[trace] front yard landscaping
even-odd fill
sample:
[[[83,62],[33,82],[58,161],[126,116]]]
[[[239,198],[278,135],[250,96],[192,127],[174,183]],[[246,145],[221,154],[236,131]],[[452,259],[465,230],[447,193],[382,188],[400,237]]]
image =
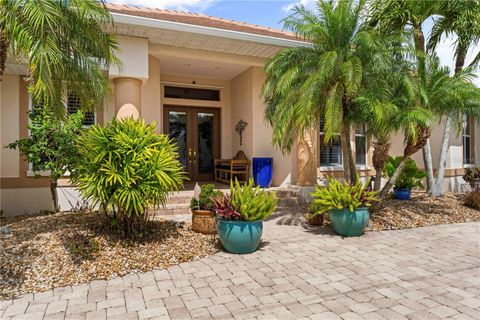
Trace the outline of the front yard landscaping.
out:
[[[44,291],[52,288],[84,283],[94,279],[108,279],[138,271],[148,271],[154,268],[165,268],[179,263],[198,259],[217,251],[211,237],[193,232],[189,223],[181,223],[164,220],[151,221],[141,240],[127,240],[119,236],[118,230],[105,226],[110,225],[101,219],[101,215],[94,213],[77,213],[67,212],[58,214],[11,217],[2,219],[2,226],[8,226],[8,234],[1,234],[0,257],[0,299],[21,295],[27,293]]]

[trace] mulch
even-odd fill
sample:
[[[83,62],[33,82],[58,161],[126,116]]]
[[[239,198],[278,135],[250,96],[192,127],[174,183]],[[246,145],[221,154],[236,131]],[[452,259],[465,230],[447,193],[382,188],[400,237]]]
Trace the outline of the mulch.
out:
[[[0,234],[0,298],[3,299],[28,293],[45,291],[53,288],[83,283],[96,279],[109,279],[135,272],[151,270],[155,268],[165,268],[183,262],[194,260],[215,253],[218,249],[212,241],[212,236],[203,235],[192,231],[189,223],[180,223],[168,220],[152,221],[148,230],[140,240],[125,240],[116,228],[109,227],[102,215],[94,213],[80,213],[67,212],[47,215],[33,215],[3,218],[1,224],[9,230]]]
[[[443,197],[437,198],[433,198],[423,192],[413,192],[411,200],[405,201],[390,198],[383,201],[378,204],[378,211],[370,213],[370,226],[367,230],[393,230],[420,227],[444,224],[473,222],[480,222],[480,211],[466,206],[463,203],[464,194],[458,194],[446,193]]]

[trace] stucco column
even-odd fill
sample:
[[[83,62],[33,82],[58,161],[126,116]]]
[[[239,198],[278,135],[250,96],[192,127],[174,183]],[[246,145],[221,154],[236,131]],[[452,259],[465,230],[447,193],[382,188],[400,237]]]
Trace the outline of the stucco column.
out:
[[[141,110],[141,89],[142,81],[134,78],[114,78],[115,90],[115,111],[117,119],[122,119],[128,117],[132,117],[137,120],[140,116]]]
[[[305,132],[302,137],[298,138],[296,146],[296,179],[295,184],[299,186],[303,186],[310,187],[316,185],[317,181],[317,163],[318,141],[318,133],[316,129],[312,129]]]

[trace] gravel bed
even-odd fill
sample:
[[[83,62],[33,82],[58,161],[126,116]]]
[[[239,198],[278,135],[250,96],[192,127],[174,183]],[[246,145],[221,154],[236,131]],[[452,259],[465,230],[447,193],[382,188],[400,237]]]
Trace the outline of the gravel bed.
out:
[[[8,226],[9,234],[0,234],[0,298],[3,299],[28,293],[45,291],[52,288],[83,283],[96,279],[109,279],[135,272],[151,270],[155,268],[166,268],[172,265],[197,259],[214,253],[218,250],[212,241],[212,236],[203,235],[192,231],[189,224],[166,220],[154,221],[150,224],[149,232],[140,241],[126,240],[119,236],[117,231],[106,227],[101,215],[93,213],[70,213],[46,214],[4,218],[1,222],[2,226]]]
[[[396,200],[392,198],[382,201],[378,206],[378,211],[372,213],[370,219],[370,225],[369,230],[391,230],[446,224],[472,222],[480,222],[480,210],[473,209],[465,206],[463,202],[464,195],[448,193],[440,198],[433,198],[422,192],[413,192],[412,199],[408,201]]]

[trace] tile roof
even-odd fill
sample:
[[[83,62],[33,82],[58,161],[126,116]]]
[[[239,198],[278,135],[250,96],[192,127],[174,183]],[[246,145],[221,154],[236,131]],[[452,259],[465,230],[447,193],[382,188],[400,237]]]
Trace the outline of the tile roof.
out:
[[[202,14],[185,12],[180,11],[143,7],[132,6],[121,4],[108,3],[107,7],[109,11],[123,14],[150,18],[160,20],[176,22],[214,28],[248,33],[292,40],[299,40],[295,34],[267,27],[215,17]]]

